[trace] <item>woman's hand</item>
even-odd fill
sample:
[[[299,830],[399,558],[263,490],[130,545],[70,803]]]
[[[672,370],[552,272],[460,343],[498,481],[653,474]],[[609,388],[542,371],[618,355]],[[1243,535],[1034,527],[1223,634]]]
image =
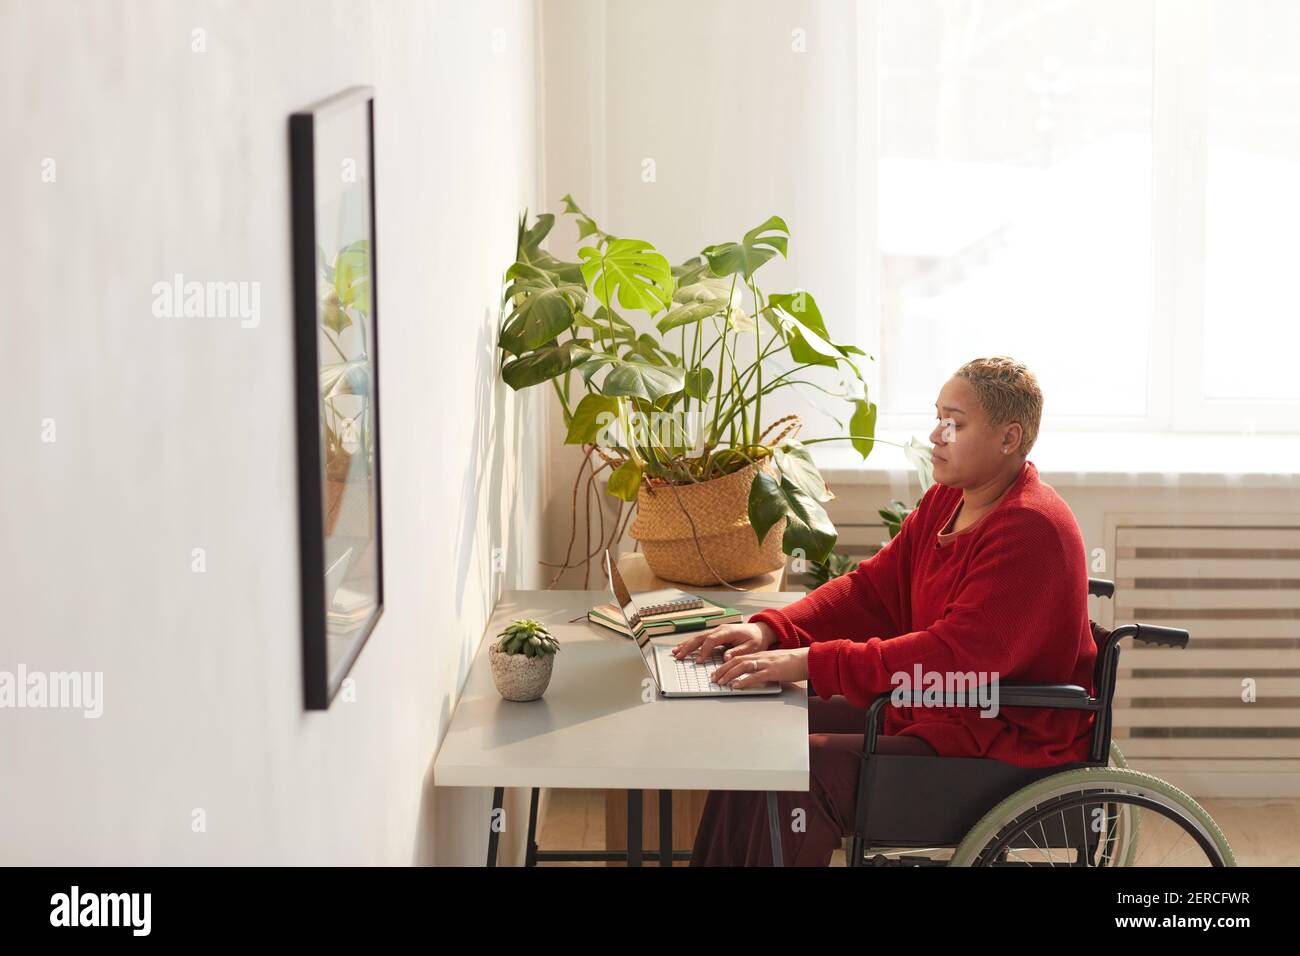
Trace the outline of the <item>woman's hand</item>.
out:
[[[733,656],[717,668],[711,676],[711,680],[721,685],[728,685],[735,689],[744,689],[770,683],[805,680],[808,676],[807,658],[808,648],[783,649]]]
[[[734,623],[720,626],[686,638],[672,649],[672,655],[679,660],[693,655],[697,662],[707,661],[718,647],[725,646],[730,648],[724,655],[724,660],[742,654],[749,654],[765,650],[778,642],[777,636],[769,625],[762,623]]]

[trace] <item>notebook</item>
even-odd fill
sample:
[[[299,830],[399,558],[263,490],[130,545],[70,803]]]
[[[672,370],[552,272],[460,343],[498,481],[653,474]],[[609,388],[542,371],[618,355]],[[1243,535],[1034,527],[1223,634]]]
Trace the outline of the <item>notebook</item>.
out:
[[[702,601],[707,606],[698,610],[693,609],[674,611],[659,615],[641,617],[645,633],[654,636],[708,629],[725,624],[743,622],[743,615],[736,609]],[[588,621],[630,637],[622,614],[617,606],[611,602],[593,607],[588,614]]]
[[[633,600],[642,617],[700,608],[704,608],[706,604],[705,600],[697,595],[674,588],[663,588],[634,595]]]

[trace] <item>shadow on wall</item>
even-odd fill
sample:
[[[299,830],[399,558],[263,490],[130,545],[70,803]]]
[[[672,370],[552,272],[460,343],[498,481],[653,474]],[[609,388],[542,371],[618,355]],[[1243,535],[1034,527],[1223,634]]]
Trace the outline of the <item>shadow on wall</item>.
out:
[[[544,455],[540,437],[544,423],[539,414],[539,396],[512,393],[500,379],[497,360],[498,317],[486,308],[475,342],[472,450],[465,468],[458,505],[460,516],[453,561],[457,570],[454,613],[463,614],[466,588],[471,570],[484,574],[482,591],[493,599],[482,611],[487,612],[504,587],[534,587],[538,569],[521,566],[521,560],[533,550],[524,536],[538,531],[534,524],[536,517],[524,513],[527,502],[518,494],[503,502],[506,463],[513,462],[519,469],[520,484],[538,479],[541,470],[527,468]],[[488,536],[487,553],[474,560],[480,520],[485,514]],[[508,434],[506,428],[509,402],[513,402],[517,411]],[[498,553],[503,563],[494,565]],[[458,409],[453,414],[470,414]]]
[[[542,433],[537,396],[514,395],[499,378],[497,363],[497,317],[490,308],[485,308],[475,341],[473,410],[456,408],[451,414],[473,416],[472,448],[465,465],[458,502],[459,520],[452,559],[455,567],[454,616],[461,620],[471,571],[481,576],[479,593],[485,596],[485,606],[471,610],[485,621],[504,587],[536,587],[537,570],[520,565],[534,550],[527,538],[538,533],[537,516],[526,514],[528,504],[519,493],[504,502],[505,468],[511,462],[519,471],[520,483],[535,481],[540,473],[536,458],[544,453],[537,436]],[[414,865],[481,865],[485,859],[492,792],[482,788],[436,788],[433,776],[434,757],[430,759],[423,781],[411,860]],[[450,723],[454,702],[477,653],[480,642],[473,640],[462,645],[456,688],[443,696],[438,708],[438,726],[444,730]],[[499,857],[503,863],[523,859],[525,832],[509,827],[502,835]],[[505,799],[506,820],[527,820],[529,790],[509,789]],[[486,554],[480,550],[483,524],[488,538]],[[513,401],[517,413],[511,422],[506,404]]]
[[[453,565],[456,569],[455,612],[458,618],[462,612],[466,584],[472,565],[482,569],[482,562],[475,563],[473,559],[481,508],[492,506],[499,498],[502,479],[498,446],[504,443],[492,439],[507,437],[494,435],[503,419],[504,397],[493,403],[493,393],[497,378],[493,353],[495,349],[493,317],[490,309],[486,307],[475,338],[473,377],[474,389],[472,420],[474,427],[471,452],[467,459],[458,503],[460,521],[456,538]],[[486,588],[482,592],[491,594],[492,562],[489,548]],[[484,496],[483,483],[486,476],[491,483],[491,490]],[[496,529],[489,526],[489,536]],[[458,410],[450,409],[451,414],[457,414]]]

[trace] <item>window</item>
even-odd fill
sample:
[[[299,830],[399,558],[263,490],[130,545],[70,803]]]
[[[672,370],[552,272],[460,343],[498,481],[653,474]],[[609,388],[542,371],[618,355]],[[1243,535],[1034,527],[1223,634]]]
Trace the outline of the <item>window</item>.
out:
[[[874,15],[876,69],[864,71],[878,124],[876,219],[880,282],[878,319],[871,332],[880,360],[882,423],[912,429],[926,421],[938,383],[965,361],[982,354],[1008,353],[1026,362],[1042,380],[1054,427],[1106,430],[1295,431],[1300,405],[1300,307],[1291,285],[1300,265],[1300,59],[1300,3],[1278,0],[879,0]]]
[[[1205,288],[1202,354],[1205,396],[1214,399],[1263,402],[1300,399],[1300,376],[1295,365],[1300,352],[1300,308],[1297,304],[1297,258],[1300,254],[1300,28],[1300,5],[1291,0],[1252,0],[1249,16],[1242,17],[1242,3],[1217,0],[1210,5],[1208,40],[1207,161],[1205,192]]]

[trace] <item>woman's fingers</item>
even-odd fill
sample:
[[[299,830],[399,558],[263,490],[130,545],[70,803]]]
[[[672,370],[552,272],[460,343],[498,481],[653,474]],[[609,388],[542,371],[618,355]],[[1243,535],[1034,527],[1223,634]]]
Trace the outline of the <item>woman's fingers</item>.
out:
[[[695,655],[698,660],[707,660],[717,647],[742,643],[751,637],[742,626],[732,625],[725,625],[684,640],[673,648],[673,655],[679,659],[691,654]]]
[[[684,639],[671,650],[674,657],[680,659],[693,652],[704,642],[706,635],[694,635]]]
[[[740,655],[725,661],[714,670],[711,676],[711,680],[719,684],[724,684],[728,683],[738,676],[755,671],[755,663],[758,663],[758,658],[753,655]]]
[[[739,644],[735,645],[727,650],[723,655],[724,661],[738,656],[752,654],[762,650],[761,641],[755,639],[751,639]]]
[[[759,686],[776,679],[770,673],[769,668],[760,663],[757,670],[749,669],[740,671],[724,683],[732,688],[737,689]]]
[[[718,648],[726,646],[742,647],[754,643],[751,635],[741,628],[737,627],[730,630],[720,627],[717,632],[706,637],[695,655],[697,662],[706,662],[711,658]]]

